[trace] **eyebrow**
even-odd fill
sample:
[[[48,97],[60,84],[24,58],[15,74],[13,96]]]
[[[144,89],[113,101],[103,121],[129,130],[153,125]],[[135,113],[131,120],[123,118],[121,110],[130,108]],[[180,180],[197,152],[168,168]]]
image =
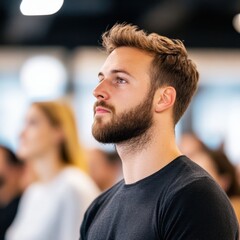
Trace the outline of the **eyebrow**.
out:
[[[113,69],[115,70],[111,70],[110,73],[113,74],[119,73],[123,73],[131,77],[133,77],[130,73],[125,70],[121,69]],[[104,76],[103,72],[99,72],[98,75],[98,77],[103,76]]]

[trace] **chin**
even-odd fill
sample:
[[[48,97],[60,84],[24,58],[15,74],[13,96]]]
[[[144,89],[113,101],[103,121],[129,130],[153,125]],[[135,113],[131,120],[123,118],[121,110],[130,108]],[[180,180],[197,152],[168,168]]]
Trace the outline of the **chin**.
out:
[[[105,115],[107,116],[101,115],[97,116],[95,116],[94,119],[94,123],[100,123],[98,124],[105,123],[109,123],[111,121],[112,117],[108,115],[109,116]]]
[[[19,159],[20,157],[20,160],[26,161],[25,160],[29,159],[31,154],[30,155],[29,151],[23,149],[19,149],[18,151],[17,149],[17,155]]]

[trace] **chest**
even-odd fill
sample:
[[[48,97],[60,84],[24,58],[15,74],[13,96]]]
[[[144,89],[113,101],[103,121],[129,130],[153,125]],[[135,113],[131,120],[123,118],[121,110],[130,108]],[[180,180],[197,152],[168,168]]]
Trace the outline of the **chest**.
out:
[[[158,210],[156,200],[154,196],[150,197],[145,195],[140,194],[136,195],[137,194],[120,193],[115,196],[111,199],[103,204],[96,214],[96,215],[88,231],[88,239],[90,240],[94,239],[103,240],[119,240],[128,239],[133,240],[160,239],[158,229]]]

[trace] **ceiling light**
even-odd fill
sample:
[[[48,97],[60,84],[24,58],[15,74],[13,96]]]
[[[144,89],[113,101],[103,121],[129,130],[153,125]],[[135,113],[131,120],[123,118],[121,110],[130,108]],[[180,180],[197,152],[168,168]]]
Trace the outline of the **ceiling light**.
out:
[[[239,33],[240,33],[240,13],[236,15],[235,15],[233,19],[233,25],[235,30]]]
[[[20,7],[20,9],[23,15],[31,16],[38,15],[51,15],[59,11],[63,4],[64,0],[22,0]]]
[[[43,56],[36,56],[29,59],[24,63],[20,72],[20,80],[24,90],[30,99],[52,99],[60,97],[64,95],[67,83],[67,73],[65,68],[61,62],[57,59],[51,56],[47,56],[41,55]]]

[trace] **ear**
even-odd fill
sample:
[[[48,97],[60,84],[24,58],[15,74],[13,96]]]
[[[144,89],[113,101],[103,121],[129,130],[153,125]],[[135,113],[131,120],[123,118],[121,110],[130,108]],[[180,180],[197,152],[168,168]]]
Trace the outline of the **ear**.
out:
[[[155,97],[155,112],[159,112],[158,113],[170,108],[174,105],[176,98],[176,92],[175,88],[174,88],[170,86],[166,86],[166,87],[159,88],[156,92]]]

